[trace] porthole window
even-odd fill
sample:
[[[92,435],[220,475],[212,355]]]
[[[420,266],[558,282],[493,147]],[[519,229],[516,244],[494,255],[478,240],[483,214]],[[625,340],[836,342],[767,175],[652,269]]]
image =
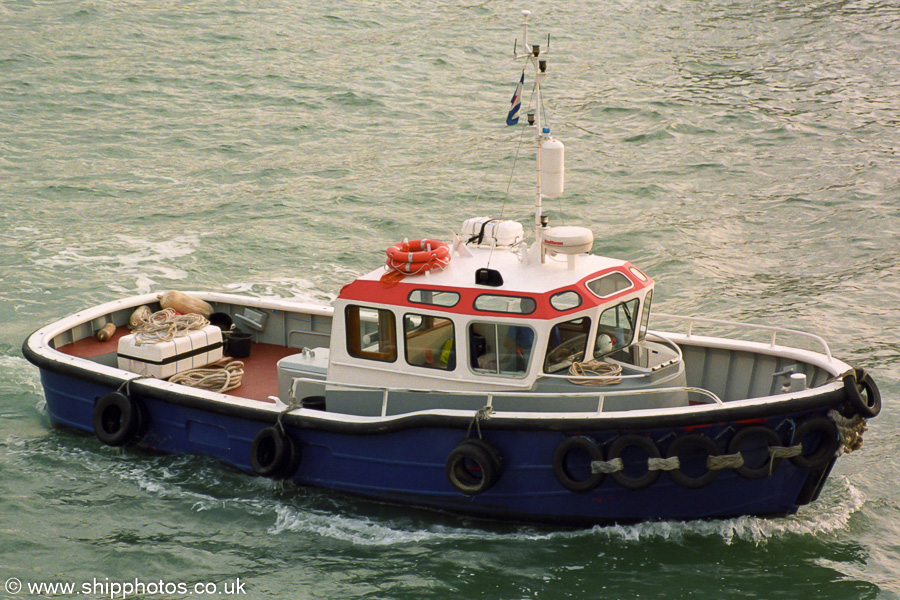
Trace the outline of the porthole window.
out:
[[[408,298],[409,302],[419,304],[445,307],[449,308],[454,306],[459,302],[460,296],[457,292],[438,290],[416,289],[410,293]]]
[[[553,308],[559,311],[567,311],[579,307],[582,303],[583,300],[580,294],[573,290],[567,290],[553,295],[550,298],[550,303]]]
[[[533,298],[527,297],[510,296],[490,294],[482,294],[475,299],[474,308],[479,311],[501,313],[524,314],[532,314],[536,309],[536,303]]]
[[[630,266],[629,269],[641,282],[646,282],[650,279],[641,271],[634,266]]]

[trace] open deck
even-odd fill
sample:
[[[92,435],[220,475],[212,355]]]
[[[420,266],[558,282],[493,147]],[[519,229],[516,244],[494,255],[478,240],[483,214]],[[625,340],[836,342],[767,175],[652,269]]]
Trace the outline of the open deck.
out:
[[[271,402],[270,397],[278,395],[278,385],[277,364],[280,359],[298,352],[298,348],[290,348],[273,344],[261,343],[252,343],[249,357],[232,360],[240,360],[244,366],[241,386],[227,393],[233,396],[260,401]],[[118,341],[121,337],[131,332],[126,326],[120,326],[111,338],[102,342],[93,337],[88,337],[60,347],[56,350],[69,355],[87,359],[110,366],[116,366]],[[231,359],[226,356],[219,364],[225,364]]]

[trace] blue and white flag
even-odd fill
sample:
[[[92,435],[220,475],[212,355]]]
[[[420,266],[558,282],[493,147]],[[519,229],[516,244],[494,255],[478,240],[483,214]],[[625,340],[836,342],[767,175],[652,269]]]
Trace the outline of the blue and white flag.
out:
[[[506,120],[507,125],[517,125],[519,118],[519,113],[521,106],[521,99],[524,82],[524,68],[521,77],[511,101],[511,107]]]

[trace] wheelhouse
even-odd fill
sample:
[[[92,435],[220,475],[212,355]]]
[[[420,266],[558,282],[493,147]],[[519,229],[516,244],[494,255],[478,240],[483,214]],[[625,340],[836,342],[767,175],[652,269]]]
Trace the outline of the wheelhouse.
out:
[[[380,269],[345,286],[335,304],[335,333],[330,350],[330,380],[361,385],[376,385],[408,389],[427,388],[429,381],[438,376],[454,389],[480,390],[510,388],[532,388],[539,379],[565,374],[572,362],[609,358],[628,363],[639,361],[638,348],[646,337],[654,282],[632,264],[584,255],[576,269],[563,264],[526,265],[498,251],[499,256],[474,256],[453,261],[445,270],[422,277],[407,277],[398,282],[385,282]],[[501,263],[504,286],[475,285],[475,271],[490,263]]]

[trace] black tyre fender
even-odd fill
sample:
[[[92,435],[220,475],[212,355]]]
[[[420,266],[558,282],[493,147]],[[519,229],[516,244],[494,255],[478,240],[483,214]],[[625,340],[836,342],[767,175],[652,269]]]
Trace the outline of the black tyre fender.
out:
[[[652,439],[646,436],[637,434],[626,434],[617,438],[610,447],[607,460],[611,461],[617,458],[621,458],[627,449],[635,447],[647,454],[648,459],[661,457],[658,447]],[[645,459],[644,464],[645,474],[637,476],[628,473],[628,464],[626,463],[624,468],[611,474],[614,480],[623,487],[630,490],[639,490],[647,488],[655,482],[662,473],[658,470],[651,470]]]
[[[95,405],[93,415],[93,428],[97,437],[102,443],[112,446],[124,446],[136,440],[143,432],[146,420],[143,407],[140,402],[120,392],[112,392],[100,398]]]
[[[840,438],[837,426],[833,420],[823,415],[815,415],[802,420],[796,429],[793,438],[794,443],[802,444],[805,451],[809,445],[803,441],[811,439],[814,443],[816,438],[811,436],[818,434],[818,443],[812,451],[805,452],[789,459],[797,467],[807,470],[817,470],[826,466],[834,457],[840,444]]]
[[[284,466],[279,477],[286,479],[292,479],[296,473],[301,463],[301,450],[300,445],[295,439],[288,435],[285,440],[286,446],[286,456]]]
[[[276,427],[266,427],[257,433],[251,445],[251,465],[255,473],[264,477],[277,478],[281,477],[286,469],[288,461],[290,457],[292,441],[288,438]]]
[[[471,496],[483,493],[495,484],[499,480],[502,470],[502,455],[496,447],[486,440],[470,438],[462,441],[449,453],[446,463],[446,474],[452,486],[462,493]]]
[[[581,493],[589,492],[598,486],[605,478],[605,473],[591,473],[585,479],[579,479],[570,472],[568,459],[571,452],[585,452],[589,457],[591,462],[604,460],[602,448],[598,445],[594,439],[587,436],[576,436],[566,438],[557,446],[553,456],[553,472],[557,480],[567,489],[574,492]]]
[[[745,464],[734,469],[737,474],[749,479],[761,479],[770,475],[780,464],[783,459],[772,457],[768,452],[768,447],[783,445],[780,437],[774,430],[767,427],[757,425],[744,428],[737,432],[729,442],[728,449],[729,454],[741,453],[745,460]],[[759,453],[760,443],[765,446],[765,460],[759,465],[753,465],[747,464],[747,457],[744,451],[745,447],[751,452]]]
[[[667,453],[667,459],[678,455],[681,466],[677,469],[668,471],[670,477],[676,484],[689,489],[700,489],[712,483],[719,476],[720,470],[709,469],[706,462],[709,456],[717,456],[722,453],[717,443],[705,435],[697,433],[692,433],[679,436],[670,444]],[[702,464],[705,470],[699,475],[688,475],[685,471],[685,456],[703,454]]]
[[[880,413],[882,406],[880,391],[871,376],[863,369],[856,367],[853,374],[844,375],[844,387],[847,400],[855,412],[866,418],[873,418]]]

